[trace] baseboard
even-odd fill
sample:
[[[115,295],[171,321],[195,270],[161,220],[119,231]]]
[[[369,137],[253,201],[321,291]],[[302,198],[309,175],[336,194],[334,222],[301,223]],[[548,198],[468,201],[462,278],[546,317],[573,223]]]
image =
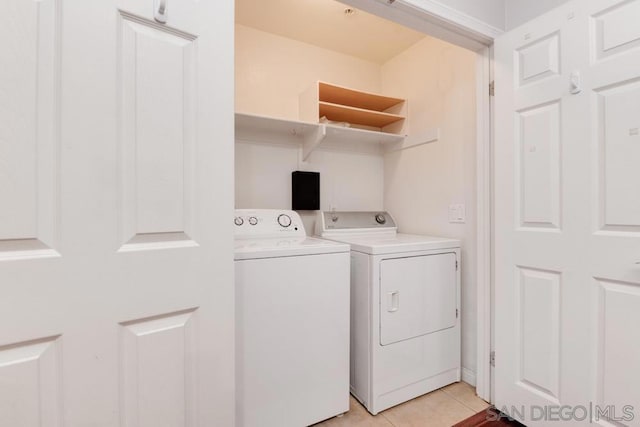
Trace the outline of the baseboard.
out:
[[[476,385],[476,374],[475,372],[463,367],[462,370],[461,375],[462,381],[471,385],[475,387]]]

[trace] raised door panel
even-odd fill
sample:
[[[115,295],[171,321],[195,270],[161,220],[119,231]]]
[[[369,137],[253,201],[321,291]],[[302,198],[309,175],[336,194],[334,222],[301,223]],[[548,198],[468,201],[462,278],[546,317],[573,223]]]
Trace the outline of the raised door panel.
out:
[[[8,48],[0,49],[0,95],[12,101],[0,103],[0,196],[3,205],[0,211],[0,259],[7,258],[57,255],[54,250],[57,188],[58,127],[59,59],[59,35],[58,2],[54,0],[33,1],[33,0],[7,2],[0,18],[0,39]]]
[[[196,106],[196,37],[192,35],[122,12],[120,13],[121,39],[119,49],[120,63],[121,178],[121,222],[123,250],[156,248],[193,245],[192,222],[194,195],[194,150]]]
[[[516,51],[516,69],[519,87],[551,77],[559,75],[561,71],[560,50],[560,37],[559,33],[555,32],[547,36],[529,43]]]
[[[640,232],[640,192],[637,187],[640,180],[640,124],[640,82],[633,81],[612,85],[595,91],[598,98],[596,123],[598,128],[596,137],[598,141],[597,159],[599,182],[598,195],[599,215],[599,228],[603,230]]]
[[[560,308],[561,275],[556,272],[520,267],[518,271],[518,280],[519,286],[517,291],[518,305],[518,318],[519,354],[518,361],[519,367],[518,384],[554,403],[558,403],[559,399],[560,367]]]
[[[631,419],[635,409],[640,408],[640,397],[637,392],[640,381],[640,367],[637,362],[640,358],[640,330],[635,326],[640,324],[640,283],[630,283],[601,279],[597,279],[598,297],[597,323],[598,327],[596,381],[596,402],[601,412],[595,415],[599,425],[607,426],[614,425],[634,427],[640,426],[640,419],[637,415]]]
[[[516,165],[519,184],[516,189],[519,196],[519,204],[516,210],[519,214],[518,226],[558,230],[561,226],[561,177],[560,102],[556,101],[543,105],[533,107],[517,112],[516,126],[519,144],[519,151]]]
[[[60,372],[60,341],[58,337],[54,337],[9,345],[0,347],[0,425],[4,426],[35,427],[62,427],[62,402]]]
[[[132,321],[121,324],[120,335],[121,339],[120,358],[121,411],[125,427],[156,427],[162,425],[180,427],[195,426],[195,401],[196,373],[195,356],[197,352],[195,345],[195,309],[170,314]]]
[[[594,48],[595,46],[594,59],[599,60],[640,47],[640,28],[637,17],[640,16],[640,1],[636,0],[627,0],[619,3],[594,15],[592,19],[592,25],[594,28],[593,35],[595,38]]]
[[[387,345],[453,327],[456,323],[457,296],[456,285],[456,255],[452,253],[381,260],[380,270],[380,345]]]

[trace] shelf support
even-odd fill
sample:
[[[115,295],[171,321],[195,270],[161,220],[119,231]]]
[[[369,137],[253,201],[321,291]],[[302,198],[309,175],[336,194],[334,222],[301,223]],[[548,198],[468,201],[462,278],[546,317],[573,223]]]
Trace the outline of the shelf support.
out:
[[[320,144],[326,136],[326,124],[319,124],[317,128],[312,132],[304,136],[302,149],[303,151],[303,161],[306,161],[310,155]]]
[[[403,141],[385,145],[385,152],[387,153],[406,149],[430,143],[438,141],[440,138],[440,128],[433,128],[413,137],[409,136]]]

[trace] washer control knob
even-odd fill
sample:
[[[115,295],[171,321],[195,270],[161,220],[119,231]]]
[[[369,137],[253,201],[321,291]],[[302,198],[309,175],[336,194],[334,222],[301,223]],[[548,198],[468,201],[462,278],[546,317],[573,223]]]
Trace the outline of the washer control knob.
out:
[[[290,217],[286,214],[280,214],[277,219],[279,225],[285,228],[289,227],[291,225],[292,221]]]
[[[385,218],[384,214],[377,214],[375,217],[376,222],[381,225],[386,223],[386,216]]]
[[[240,226],[244,224],[244,220],[240,217],[235,217],[234,222],[236,226]]]
[[[257,225],[258,221],[259,220],[255,217],[249,217],[248,222],[249,220],[249,224],[253,226],[256,225]]]

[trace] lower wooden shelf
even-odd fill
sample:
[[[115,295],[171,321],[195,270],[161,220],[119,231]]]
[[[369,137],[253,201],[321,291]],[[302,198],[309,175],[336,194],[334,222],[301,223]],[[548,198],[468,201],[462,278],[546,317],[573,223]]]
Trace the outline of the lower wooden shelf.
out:
[[[341,122],[345,122],[358,125],[364,125],[379,128],[383,128],[393,123],[405,120],[404,116],[382,112],[374,111],[348,106],[321,101],[319,104],[319,117],[324,116],[333,121]]]

